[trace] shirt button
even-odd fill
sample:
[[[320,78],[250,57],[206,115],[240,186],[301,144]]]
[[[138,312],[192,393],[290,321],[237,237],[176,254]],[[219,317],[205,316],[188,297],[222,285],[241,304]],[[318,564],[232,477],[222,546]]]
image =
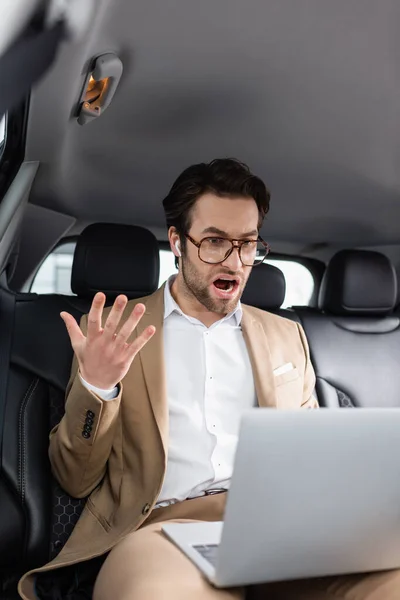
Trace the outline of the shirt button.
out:
[[[147,515],[149,512],[151,508],[151,505],[147,503],[146,503],[143,508],[142,510],[142,514],[145,515]]]
[[[92,436],[91,435],[88,431],[83,430],[82,432],[82,436],[86,439],[88,439]]]
[[[93,411],[89,410],[88,410],[86,414],[88,418],[94,418],[94,416],[95,416]]]

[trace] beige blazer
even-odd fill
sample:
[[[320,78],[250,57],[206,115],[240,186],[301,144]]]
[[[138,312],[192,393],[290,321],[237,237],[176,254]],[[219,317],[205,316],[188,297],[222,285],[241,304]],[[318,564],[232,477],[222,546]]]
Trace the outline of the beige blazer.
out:
[[[112,401],[104,401],[83,386],[77,374],[77,364],[74,359],[71,377],[67,390],[65,414],[61,421],[50,433],[50,459],[54,474],[63,488],[73,497],[88,497],[84,510],[68,541],[58,556],[44,567],[26,574],[20,581],[19,590],[22,598],[33,599],[33,573],[86,560],[104,553],[144,522],[157,500],[166,470],[168,439],[168,408],[163,349],[164,286],[152,295],[142,299],[129,302],[122,320],[129,315],[135,303],[143,302],[147,309],[134,334],[139,335],[149,324],[157,327],[156,333],[136,357],[121,385],[118,397]],[[242,329],[252,366],[259,406],[282,409],[311,408],[318,407],[313,394],[315,378],[303,329],[299,324],[243,304]],[[88,411],[94,414],[90,439],[83,437],[82,433]],[[273,371],[287,363],[293,363],[294,369],[276,376]],[[86,330],[87,316],[81,320],[82,331]],[[104,311],[105,319],[110,309]]]

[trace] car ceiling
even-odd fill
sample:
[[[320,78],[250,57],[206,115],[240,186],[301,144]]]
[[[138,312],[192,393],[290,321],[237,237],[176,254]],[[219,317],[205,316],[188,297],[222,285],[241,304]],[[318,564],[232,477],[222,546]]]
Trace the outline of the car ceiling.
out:
[[[32,96],[26,158],[42,161],[30,201],[35,204],[76,218],[79,224],[95,221],[125,222],[147,226],[165,236],[161,201],[178,173],[189,164],[232,155],[248,163],[252,170],[264,179],[272,193],[271,210],[262,232],[265,238],[304,252],[328,246],[375,246],[400,244],[400,7],[398,0],[204,0],[195,2],[186,0],[105,0],[98,2],[90,31],[80,42],[63,46],[54,68],[38,86]],[[81,127],[73,116],[91,57],[110,50],[119,54],[125,69],[113,103],[100,119]]]

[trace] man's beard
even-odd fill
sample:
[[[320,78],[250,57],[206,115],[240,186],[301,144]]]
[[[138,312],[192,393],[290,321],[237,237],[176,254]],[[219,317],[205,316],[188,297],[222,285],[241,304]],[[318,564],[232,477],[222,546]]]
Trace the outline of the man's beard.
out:
[[[181,262],[181,268],[182,276],[186,289],[186,295],[195,297],[208,311],[223,315],[231,312],[236,308],[244,289],[245,283],[234,271],[223,271],[226,275],[230,275],[237,278],[240,283],[235,297],[231,299],[213,298],[210,292],[211,277],[208,284],[203,282],[201,274],[189,259],[185,257]]]

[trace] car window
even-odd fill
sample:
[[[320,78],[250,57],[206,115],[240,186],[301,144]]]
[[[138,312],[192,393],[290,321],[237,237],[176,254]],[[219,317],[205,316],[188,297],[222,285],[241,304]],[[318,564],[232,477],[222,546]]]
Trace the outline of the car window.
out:
[[[71,276],[74,250],[76,244],[73,242],[59,245],[52,253],[51,252],[43,262],[38,271],[32,284],[31,291],[40,294],[50,294],[54,293],[68,295],[73,295],[71,288]]]
[[[309,306],[312,297],[315,285],[313,276],[309,269],[302,264],[294,260],[267,259],[265,262],[277,267],[283,272],[286,282],[286,293],[282,308],[286,308],[292,306]]]
[[[73,257],[75,246],[74,242],[59,245],[43,262],[36,275],[31,288],[32,292],[43,294],[55,293],[59,294],[72,295],[71,284],[71,276]],[[275,266],[282,270],[286,279],[286,294],[283,308],[294,305],[309,305],[314,289],[314,280],[310,271],[303,265],[293,260],[268,259],[266,262]],[[160,267],[159,286],[163,283],[173,274],[177,272],[173,253],[169,250],[161,249],[160,254]]]
[[[4,115],[0,120],[0,160],[5,146],[6,138],[6,116]]]
[[[177,273],[177,270],[175,266],[175,257],[172,251],[168,250],[160,250],[160,270],[159,285],[165,282],[172,274]]]

